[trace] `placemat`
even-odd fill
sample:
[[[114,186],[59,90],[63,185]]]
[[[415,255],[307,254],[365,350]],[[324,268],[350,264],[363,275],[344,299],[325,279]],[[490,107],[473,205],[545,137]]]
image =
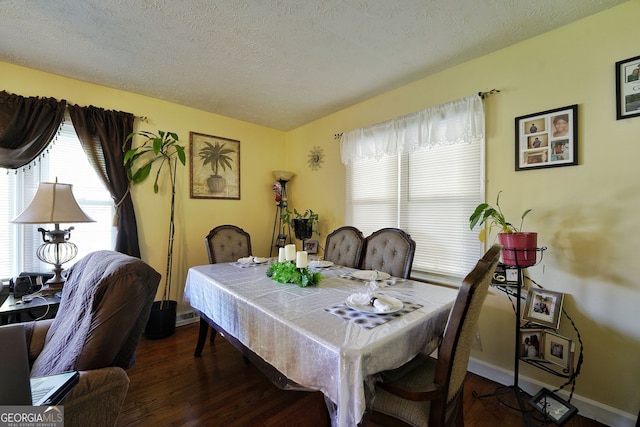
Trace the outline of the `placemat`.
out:
[[[344,302],[324,309],[328,312],[350,322],[354,323],[363,328],[369,330],[423,307],[422,305],[401,300],[403,303],[403,308],[397,312],[386,314],[376,314],[363,312],[350,308]]]

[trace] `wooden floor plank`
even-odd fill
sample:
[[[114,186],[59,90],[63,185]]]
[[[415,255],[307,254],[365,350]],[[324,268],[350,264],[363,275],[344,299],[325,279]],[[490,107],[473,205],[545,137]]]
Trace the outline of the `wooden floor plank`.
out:
[[[170,337],[159,340],[149,340],[143,337],[137,351],[137,362],[128,372],[131,382],[117,425],[121,427],[130,426],[156,427],[175,426],[198,426],[250,427],[257,426],[280,427],[323,427],[329,425],[327,411],[322,394],[278,389],[254,366],[245,362],[241,354],[222,337],[217,337],[213,344],[207,341],[201,358],[192,357],[198,333],[198,324],[194,323],[177,328],[176,333]],[[466,427],[481,427],[524,426],[521,414],[504,406],[495,397],[476,399],[470,394],[475,390],[479,394],[492,393],[499,385],[476,375],[468,374],[465,384],[464,407]],[[577,415],[568,421],[565,427],[603,427],[604,425]]]

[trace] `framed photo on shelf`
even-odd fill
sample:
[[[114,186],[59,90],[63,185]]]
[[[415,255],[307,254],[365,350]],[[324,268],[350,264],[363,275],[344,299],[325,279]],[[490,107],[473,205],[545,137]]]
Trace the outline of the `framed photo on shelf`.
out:
[[[552,333],[546,332],[543,340],[544,344],[543,357],[546,360],[563,368],[563,372],[567,373],[570,372],[571,367],[573,350],[572,341],[569,339]]]
[[[522,313],[523,320],[528,321],[555,329],[558,329],[561,315],[564,294],[562,293],[540,289],[530,289],[527,294],[524,312]]]
[[[532,169],[578,165],[578,131],[577,104],[515,118],[515,171]]]
[[[578,412],[576,408],[563,399],[558,396],[547,389],[543,387],[534,397],[530,399],[529,404],[544,415],[547,418],[554,422],[558,426],[562,425],[571,418],[574,414]]]
[[[194,199],[227,199],[240,200],[240,141],[194,132],[190,132],[190,197]]]
[[[640,56],[635,57],[620,61],[615,63],[616,79],[616,96],[617,106],[616,110],[617,116],[617,120],[640,116]]]
[[[305,240],[304,243],[304,248],[303,250],[307,252],[309,254],[316,254],[318,251],[319,242],[316,240]]]
[[[511,267],[499,262],[494,273],[492,280],[491,285],[496,286],[518,286],[518,272],[517,268]]]
[[[539,360],[543,360],[543,351],[544,331],[541,329],[521,329],[520,336],[520,359]]]

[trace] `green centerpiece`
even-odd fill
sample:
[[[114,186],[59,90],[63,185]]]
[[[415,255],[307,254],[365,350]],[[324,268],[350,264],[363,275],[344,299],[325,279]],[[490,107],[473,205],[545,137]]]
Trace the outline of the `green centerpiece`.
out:
[[[322,274],[315,272],[313,272],[306,267],[304,268],[297,268],[295,262],[289,261],[284,262],[275,262],[271,264],[266,273],[267,276],[280,283],[290,283],[295,284],[301,287],[314,286],[318,284],[323,278]]]

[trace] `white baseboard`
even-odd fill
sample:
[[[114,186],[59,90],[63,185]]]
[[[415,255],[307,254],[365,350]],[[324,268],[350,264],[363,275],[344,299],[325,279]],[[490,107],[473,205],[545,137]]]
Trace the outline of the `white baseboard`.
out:
[[[571,404],[577,408],[581,416],[598,421],[608,426],[615,427],[632,427],[636,426],[637,415],[627,413],[617,409],[578,395],[574,393]],[[473,373],[501,384],[504,385],[513,385],[513,372],[472,358],[469,362],[468,370]],[[534,395],[543,387],[553,390],[556,386],[544,383],[522,375],[520,375],[518,381],[519,387],[530,395]],[[563,390],[557,393],[565,399],[568,398],[568,393]]]

